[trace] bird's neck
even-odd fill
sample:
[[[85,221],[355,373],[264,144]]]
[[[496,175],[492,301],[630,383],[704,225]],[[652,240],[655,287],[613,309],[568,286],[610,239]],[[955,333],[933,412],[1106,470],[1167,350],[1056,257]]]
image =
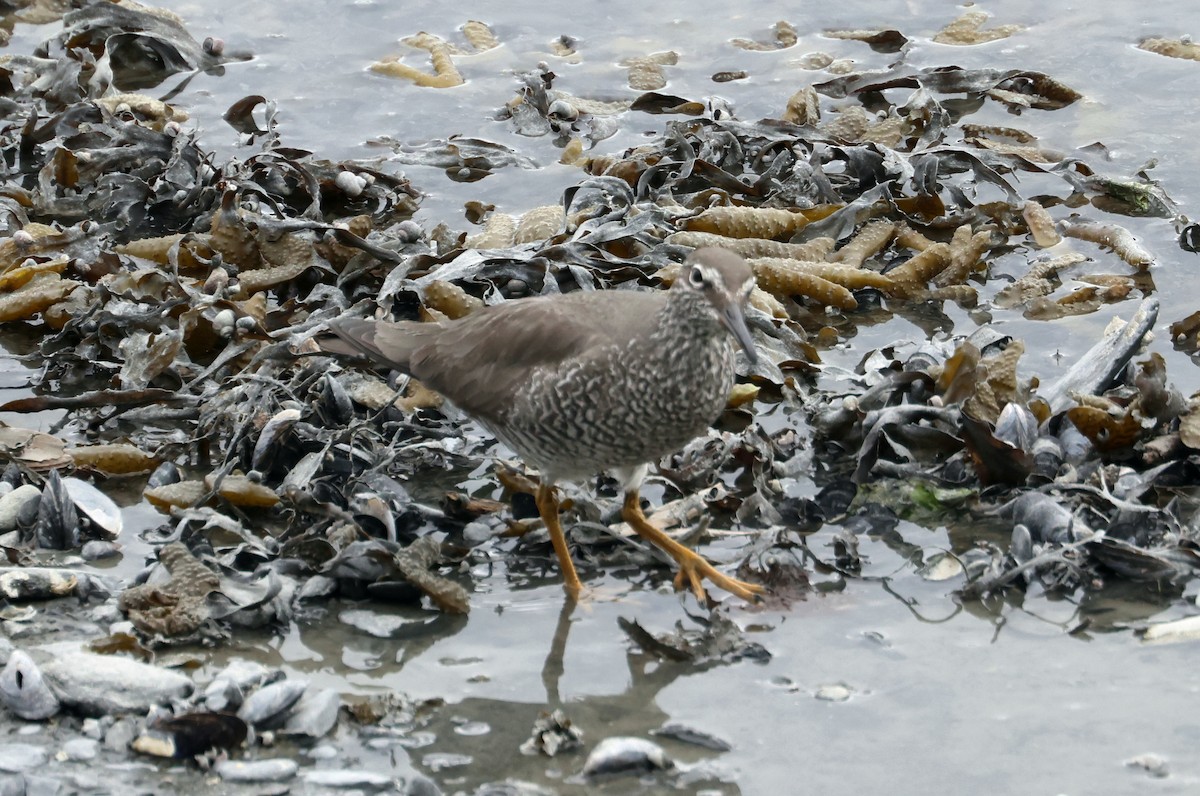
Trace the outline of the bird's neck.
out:
[[[721,333],[722,327],[709,300],[701,294],[690,290],[673,290],[668,293],[668,300],[662,311],[662,316],[659,328],[677,336],[681,330],[684,337],[675,339],[687,339],[706,344],[712,337]]]

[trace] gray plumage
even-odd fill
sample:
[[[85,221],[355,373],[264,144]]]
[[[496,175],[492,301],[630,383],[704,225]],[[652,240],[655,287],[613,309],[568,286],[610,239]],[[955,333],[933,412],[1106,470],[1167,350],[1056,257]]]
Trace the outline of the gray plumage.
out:
[[[324,345],[328,351],[362,353],[387,366],[412,375],[474,417],[540,472],[544,483],[587,476],[606,469],[628,473],[679,448],[706,429],[723,410],[734,382],[735,338],[752,358],[754,349],[741,312],[754,282],[750,269],[738,255],[719,249],[700,249],[690,255],[673,287],[667,291],[600,291],[516,300],[488,307],[459,320],[439,323],[395,322],[343,319],[329,324],[339,339]]]

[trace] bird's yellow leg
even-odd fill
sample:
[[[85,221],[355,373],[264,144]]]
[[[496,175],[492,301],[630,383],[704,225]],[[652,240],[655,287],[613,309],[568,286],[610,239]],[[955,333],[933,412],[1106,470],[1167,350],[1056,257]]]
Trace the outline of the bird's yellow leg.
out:
[[[701,603],[707,602],[707,595],[702,584],[702,579],[707,579],[717,587],[748,601],[756,601],[758,595],[765,592],[764,587],[726,576],[720,572],[709,562],[701,556],[670,537],[648,521],[641,509],[639,492],[635,489],[626,491],[622,512],[623,519],[642,537],[668,554],[678,563],[680,570],[674,581],[677,592],[688,585]]]
[[[535,497],[536,503],[539,513],[548,531],[563,574],[564,582],[564,590],[571,598],[576,599],[582,594],[583,587],[570,556],[558,511],[559,506],[554,487],[544,484],[539,484]]]

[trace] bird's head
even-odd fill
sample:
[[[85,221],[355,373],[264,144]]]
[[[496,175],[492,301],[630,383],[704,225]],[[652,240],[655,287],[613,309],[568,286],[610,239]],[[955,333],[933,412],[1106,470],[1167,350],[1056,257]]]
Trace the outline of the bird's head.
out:
[[[708,247],[695,250],[685,261],[681,272],[672,289],[694,292],[706,298],[715,316],[733,335],[752,363],[757,359],[754,344],[744,316],[744,307],[756,283],[752,270],[740,255],[724,249]]]

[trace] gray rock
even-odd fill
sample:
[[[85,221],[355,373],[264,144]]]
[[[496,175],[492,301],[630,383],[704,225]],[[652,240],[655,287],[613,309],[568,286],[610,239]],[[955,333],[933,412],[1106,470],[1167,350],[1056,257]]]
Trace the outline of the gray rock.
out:
[[[60,779],[54,777],[26,773],[25,778],[25,796],[56,796],[64,792],[64,786]]]
[[[8,663],[0,674],[0,701],[18,717],[29,720],[44,720],[59,712],[60,702],[46,682],[40,670],[30,656],[21,650],[15,650],[9,657]]]
[[[304,781],[308,784],[332,788],[382,788],[393,784],[393,779],[389,776],[370,771],[356,770],[315,770],[305,772],[303,776]]]
[[[40,502],[41,492],[36,486],[26,484],[12,491],[0,498],[0,532],[4,533],[16,530],[18,526],[18,519],[27,505],[35,505]]]
[[[596,746],[585,761],[583,772],[586,776],[594,776],[636,773],[672,768],[674,764],[659,745],[641,738],[617,736],[604,739]]]
[[[241,688],[235,683],[223,678],[213,680],[205,689],[204,696],[205,705],[215,713],[237,708],[242,704],[243,696]]]
[[[272,676],[271,670],[258,662],[243,660],[237,660],[230,663],[214,677],[214,681],[223,680],[234,683],[244,692],[248,691],[259,684],[266,683],[279,679],[279,676]]]
[[[279,782],[295,777],[299,767],[295,761],[285,758],[275,758],[260,760],[220,760],[215,767],[216,772],[224,781],[235,782]]]
[[[19,774],[6,774],[0,776],[0,796],[25,796],[25,777]]]
[[[338,748],[330,744],[321,744],[310,749],[306,752],[307,756],[315,760],[326,760],[336,758],[339,754]]]
[[[137,724],[132,718],[123,718],[113,723],[105,733],[104,740],[105,747],[114,751],[123,752],[128,750],[138,730]]]
[[[420,626],[425,622],[390,614],[383,614],[372,610],[358,609],[349,609],[341,612],[338,616],[339,621],[349,626],[375,637],[387,639],[399,637],[407,629]]]
[[[303,735],[313,738],[320,738],[330,732],[336,724],[341,704],[340,693],[331,689],[324,689],[317,691],[307,691],[295,704],[280,732],[289,735]]]
[[[0,771],[12,773],[19,773],[38,768],[46,763],[49,755],[44,747],[21,743],[0,744]]]
[[[242,720],[259,728],[269,729],[282,723],[286,712],[300,699],[307,687],[307,681],[300,679],[290,679],[262,687],[246,698],[237,714]]]
[[[193,683],[187,676],[168,670],[122,657],[76,652],[59,657],[42,667],[42,673],[61,701],[87,715],[96,716],[113,713],[144,713],[153,705],[189,696],[193,689]]]
[[[77,761],[89,761],[93,759],[97,756],[99,749],[99,745],[96,740],[89,738],[75,738],[64,743],[62,747],[62,752],[68,760]]]
[[[406,788],[404,792],[405,796],[443,796],[439,787],[431,780],[418,773],[409,778]]]
[[[85,543],[82,547],[80,553],[81,557],[86,561],[95,561],[120,556],[121,549],[116,543],[107,541],[93,540]]]

